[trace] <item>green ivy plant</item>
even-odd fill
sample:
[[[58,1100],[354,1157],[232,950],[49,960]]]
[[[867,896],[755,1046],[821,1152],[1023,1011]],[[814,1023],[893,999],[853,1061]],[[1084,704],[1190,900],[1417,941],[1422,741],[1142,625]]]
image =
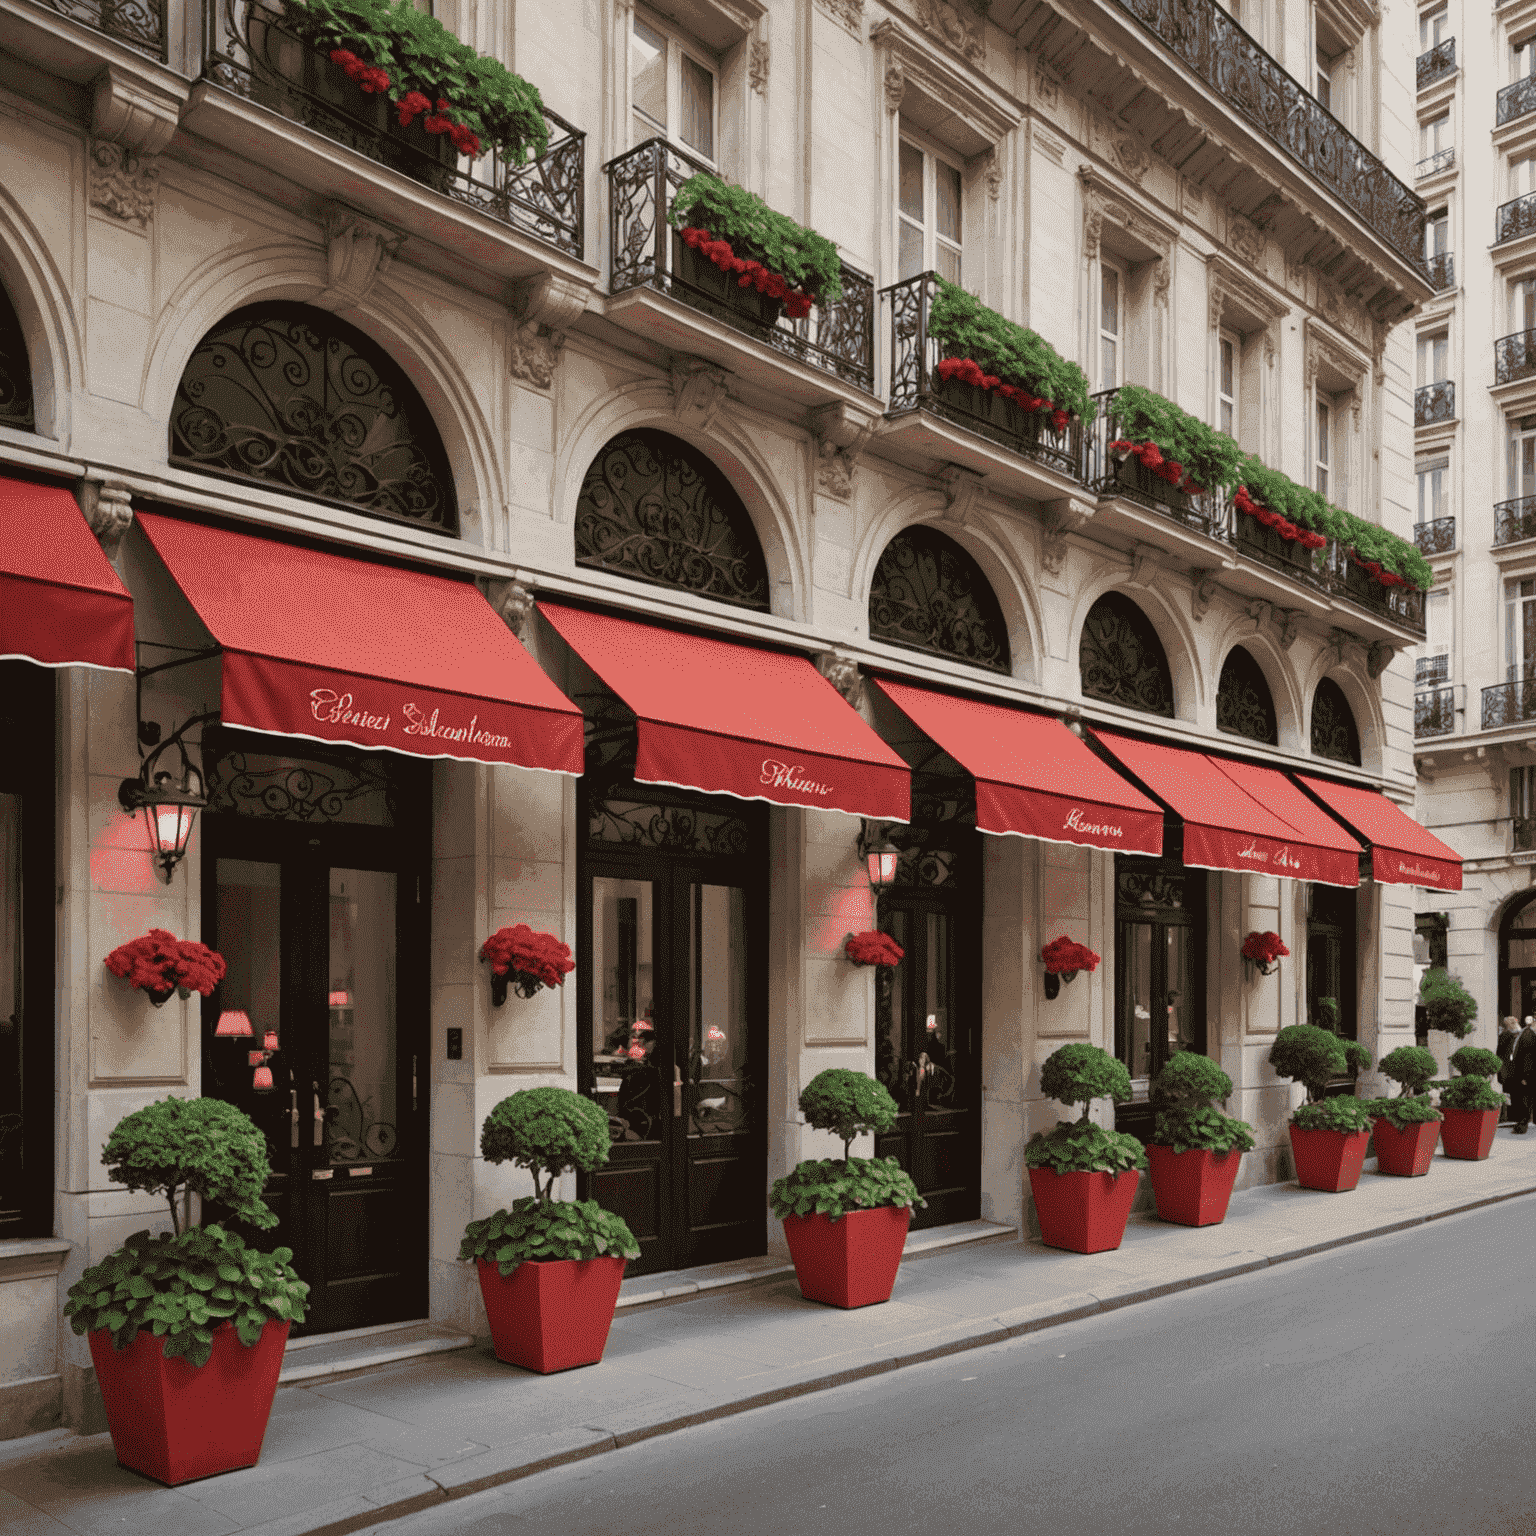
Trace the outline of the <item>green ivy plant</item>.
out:
[[[1370,1053],[1356,1042],[1344,1040],[1332,1032],[1313,1025],[1289,1025],[1278,1032],[1268,1056],[1269,1063],[1279,1075],[1301,1082],[1306,1089],[1309,1105],[1322,1101],[1330,1081],[1345,1074],[1353,1067],[1359,1070],[1367,1069],[1371,1062]],[[1292,1123],[1301,1124],[1293,1113]]]
[[[1439,1101],[1442,1109],[1475,1110],[1501,1109],[1509,1100],[1493,1086],[1485,1076],[1474,1074],[1455,1077],[1440,1092]]]
[[[929,335],[938,342],[942,355],[969,358],[1000,379],[1048,401],[1078,419],[1088,421],[1093,415],[1087,379],[1081,368],[1063,357],[1037,333],[1007,320],[961,288],[935,275],[935,292],[930,306]]]
[[[1302,1130],[1329,1130],[1347,1133],[1370,1130],[1372,1125],[1372,1111],[1367,1102],[1350,1095],[1342,1095],[1303,1104],[1293,1112],[1289,1123]],[[1398,1103],[1403,1101],[1394,1100],[1386,1102]]]
[[[286,0],[284,23],[321,51],[343,48],[389,75],[388,99],[397,102],[412,89],[450,102],[455,117],[512,164],[543,156],[548,147],[548,129],[539,90],[494,59],[480,54],[454,36],[442,23],[416,9],[410,0]]]
[[[800,1093],[799,1107],[809,1125],[835,1134],[843,1143],[842,1160],[804,1160],[771,1187],[769,1205],[775,1216],[822,1214],[834,1222],[849,1210],[870,1209],[888,1205],[904,1208],[926,1204],[911,1179],[894,1158],[861,1159],[850,1156],[851,1141],[861,1134],[881,1134],[895,1127],[899,1109],[886,1087],[865,1073],[846,1068],[831,1068],[818,1073]]]
[[[1400,1097],[1406,1099],[1423,1095],[1436,1073],[1438,1065],[1432,1053],[1423,1047],[1413,1046],[1399,1046],[1381,1059],[1379,1069],[1383,1075],[1400,1084]]]
[[[1400,1131],[1410,1125],[1442,1120],[1443,1116],[1431,1103],[1427,1092],[1417,1095],[1396,1097],[1362,1101],[1370,1117],[1374,1120],[1384,1120]]]
[[[1101,1097],[1123,1102],[1131,1097],[1130,1078],[1126,1066],[1101,1048],[1080,1041],[1061,1046],[1047,1058],[1041,1069],[1041,1089],[1045,1096],[1069,1105],[1082,1104],[1082,1112],[1076,1122],[1059,1122],[1049,1133],[1036,1132],[1025,1147],[1024,1160],[1027,1167],[1050,1169],[1058,1173],[1100,1171],[1114,1173],[1147,1166],[1144,1146],[1136,1137],[1097,1126],[1088,1120],[1092,1101]]]
[[[1126,384],[1118,389],[1109,406],[1118,436],[1134,442],[1153,441],[1165,457],[1181,464],[1190,478],[1203,488],[1226,487],[1236,484],[1235,473],[1244,453],[1231,436],[1218,432],[1152,390]]]
[[[1425,972],[1420,985],[1419,998],[1425,1008],[1428,1028],[1462,1038],[1471,1033],[1478,1011],[1476,1002],[1457,978],[1442,967],[1432,967]]]
[[[525,1260],[589,1259],[600,1256],[638,1257],[641,1248],[624,1221],[593,1203],[554,1200],[554,1183],[567,1168],[587,1174],[607,1163],[611,1142],[606,1113],[594,1102],[564,1087],[541,1087],[517,1091],[498,1103],[483,1121],[480,1146],[484,1161],[496,1165],[508,1162],[530,1170],[535,1193],[466,1226],[459,1254],[460,1260],[495,1259],[504,1277]]]
[[[1152,1101],[1156,1110],[1154,1141],[1179,1153],[1197,1149],[1222,1153],[1251,1150],[1255,1144],[1252,1128],[1243,1120],[1225,1115],[1212,1101],[1225,1101],[1234,1090],[1230,1077],[1214,1060],[1198,1052],[1181,1051],[1171,1058],[1152,1087]]]
[[[268,1320],[303,1322],[309,1288],[290,1268],[292,1251],[282,1246],[268,1254],[248,1248],[240,1237],[211,1224],[173,1235],[138,1232],[96,1265],[90,1266],[70,1289],[64,1311],[76,1335],[110,1328],[115,1349],[126,1349],[141,1329],[165,1339],[164,1356],[181,1357],[199,1368],[210,1357],[215,1329],[232,1323],[243,1346],[255,1346]]]
[[[842,264],[835,245],[820,234],[771,209],[760,197],[711,173],[698,172],[679,187],[668,212],[668,220],[674,228],[696,227],[730,243],[738,256],[760,261],[767,269],[826,304],[842,298]]]

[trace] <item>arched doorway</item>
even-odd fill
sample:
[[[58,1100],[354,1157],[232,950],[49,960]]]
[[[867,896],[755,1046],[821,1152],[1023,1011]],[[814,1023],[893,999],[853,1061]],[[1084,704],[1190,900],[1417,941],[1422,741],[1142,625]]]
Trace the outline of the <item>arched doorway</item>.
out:
[[[1523,1019],[1527,1014],[1536,1014],[1536,889],[1523,900],[1514,902],[1501,920],[1499,934],[1499,1012],[1501,1016],[1512,1013]]]

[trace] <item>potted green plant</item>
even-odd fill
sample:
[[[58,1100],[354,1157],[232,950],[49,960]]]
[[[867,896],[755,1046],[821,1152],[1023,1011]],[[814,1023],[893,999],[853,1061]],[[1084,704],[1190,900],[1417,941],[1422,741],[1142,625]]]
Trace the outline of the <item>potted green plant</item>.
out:
[[[607,1118],[600,1106],[569,1089],[542,1087],[515,1091],[492,1109],[482,1126],[481,1153],[486,1162],[528,1168],[535,1193],[466,1226],[458,1258],[475,1261],[496,1355],[503,1361],[545,1374],[599,1361],[605,1348],[627,1260],[639,1256],[640,1247],[624,1220],[592,1201],[555,1200],[554,1183],[567,1168],[588,1174],[607,1162],[611,1142]]]
[[[290,1269],[291,1249],[261,1253],[218,1224],[191,1225],[191,1195],[229,1210],[233,1218],[265,1230],[278,1222],[261,1197],[270,1171],[265,1138],[245,1114],[219,1100],[168,1098],[123,1117],[106,1141],[101,1158],[113,1182],[167,1199],[172,1219],[171,1234],[140,1231],[83,1273],[69,1289],[65,1312],[75,1333],[87,1335],[118,1463],[171,1486],[253,1464],[259,1459],[291,1323],[303,1321],[308,1287]]]
[[[1401,1046],[1388,1053],[1379,1064],[1380,1072],[1401,1085],[1398,1097],[1373,1100],[1365,1105],[1373,1120],[1378,1173],[1407,1177],[1422,1176],[1429,1171],[1440,1130],[1441,1113],[1431,1105],[1427,1090],[1438,1066],[1432,1053],[1423,1047]]]
[[[1462,1040],[1472,1031],[1478,1011],[1476,1002],[1457,977],[1441,967],[1432,967],[1425,972],[1420,984],[1419,1001],[1425,1009],[1427,1028],[1445,1033]]]
[[[1230,435],[1216,431],[1152,390],[1126,384],[1118,389],[1108,405],[1112,438],[1107,445],[1110,456],[1118,461],[1121,482],[1179,510],[1187,509],[1189,495],[1230,484],[1243,453]]]
[[[1041,1088],[1045,1097],[1084,1108],[1076,1122],[1060,1122],[1048,1133],[1036,1132],[1023,1153],[1043,1242],[1047,1245],[1085,1254],[1119,1248],[1147,1157],[1138,1138],[1095,1125],[1088,1117],[1092,1102],[1100,1097],[1122,1102],[1132,1097],[1129,1075],[1123,1064],[1101,1048],[1076,1041],[1056,1049],[1041,1067]]]
[[[1372,1059],[1364,1047],[1317,1026],[1306,1024],[1283,1027],[1277,1034],[1268,1056],[1269,1065],[1280,1075],[1303,1083],[1308,1099],[1290,1115],[1289,1134],[1298,1183],[1303,1187],[1337,1193],[1355,1189],[1361,1173],[1373,1122],[1364,1104],[1354,1096],[1325,1097],[1330,1082],[1351,1070],[1368,1068]]]
[[[1223,1222],[1243,1153],[1254,1146],[1253,1130],[1245,1121],[1225,1115],[1212,1101],[1225,1101],[1233,1091],[1232,1080],[1216,1061],[1198,1052],[1181,1051],[1169,1060],[1153,1086],[1152,1097],[1156,1112],[1153,1141],[1146,1148],[1158,1214],[1163,1220],[1193,1226]]]
[[[899,1109],[884,1085],[862,1072],[833,1067],[817,1074],[802,1091],[798,1105],[811,1127],[831,1132],[844,1142],[842,1159],[804,1160],[771,1187],[770,1208],[783,1223],[802,1297],[847,1309],[888,1301],[894,1286],[913,1207],[925,1204],[913,1182],[893,1158],[862,1159],[850,1156],[852,1139],[861,1134],[883,1134],[895,1125]]]
[[[1458,1075],[1440,1087],[1439,1104],[1443,1114],[1442,1141],[1446,1157],[1461,1160],[1483,1160],[1489,1156],[1496,1132],[1499,1114],[1508,1099],[1489,1081],[1497,1076],[1501,1063],[1496,1053],[1479,1048],[1463,1046],[1451,1054],[1450,1063]]]

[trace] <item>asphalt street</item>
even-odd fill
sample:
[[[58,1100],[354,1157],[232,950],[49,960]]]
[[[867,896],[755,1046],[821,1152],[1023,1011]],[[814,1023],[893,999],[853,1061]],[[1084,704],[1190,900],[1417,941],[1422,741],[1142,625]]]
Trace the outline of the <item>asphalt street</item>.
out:
[[[1334,1530],[1352,1536],[1430,1532],[1536,1536],[1536,1198],[1525,1198],[1116,1312],[640,1443],[373,1529],[381,1536],[679,1536],[776,1536],[805,1531],[851,1536],[1033,1532],[1062,1536],[1150,1533],[1243,1536]]]

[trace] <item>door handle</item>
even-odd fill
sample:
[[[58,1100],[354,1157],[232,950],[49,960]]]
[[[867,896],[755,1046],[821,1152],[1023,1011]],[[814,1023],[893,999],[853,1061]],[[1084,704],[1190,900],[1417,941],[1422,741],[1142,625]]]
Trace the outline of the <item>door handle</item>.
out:
[[[673,1110],[674,1118],[680,1118],[683,1113],[683,1080],[680,1065],[674,1063]]]
[[[314,1121],[313,1144],[317,1147],[322,1146],[324,1141],[324,1131],[327,1119],[326,1107],[320,1102],[320,1091],[318,1083],[312,1083],[314,1098]]]
[[[298,1091],[295,1087],[291,1092],[291,1147],[296,1149],[299,1145],[299,1126]]]

